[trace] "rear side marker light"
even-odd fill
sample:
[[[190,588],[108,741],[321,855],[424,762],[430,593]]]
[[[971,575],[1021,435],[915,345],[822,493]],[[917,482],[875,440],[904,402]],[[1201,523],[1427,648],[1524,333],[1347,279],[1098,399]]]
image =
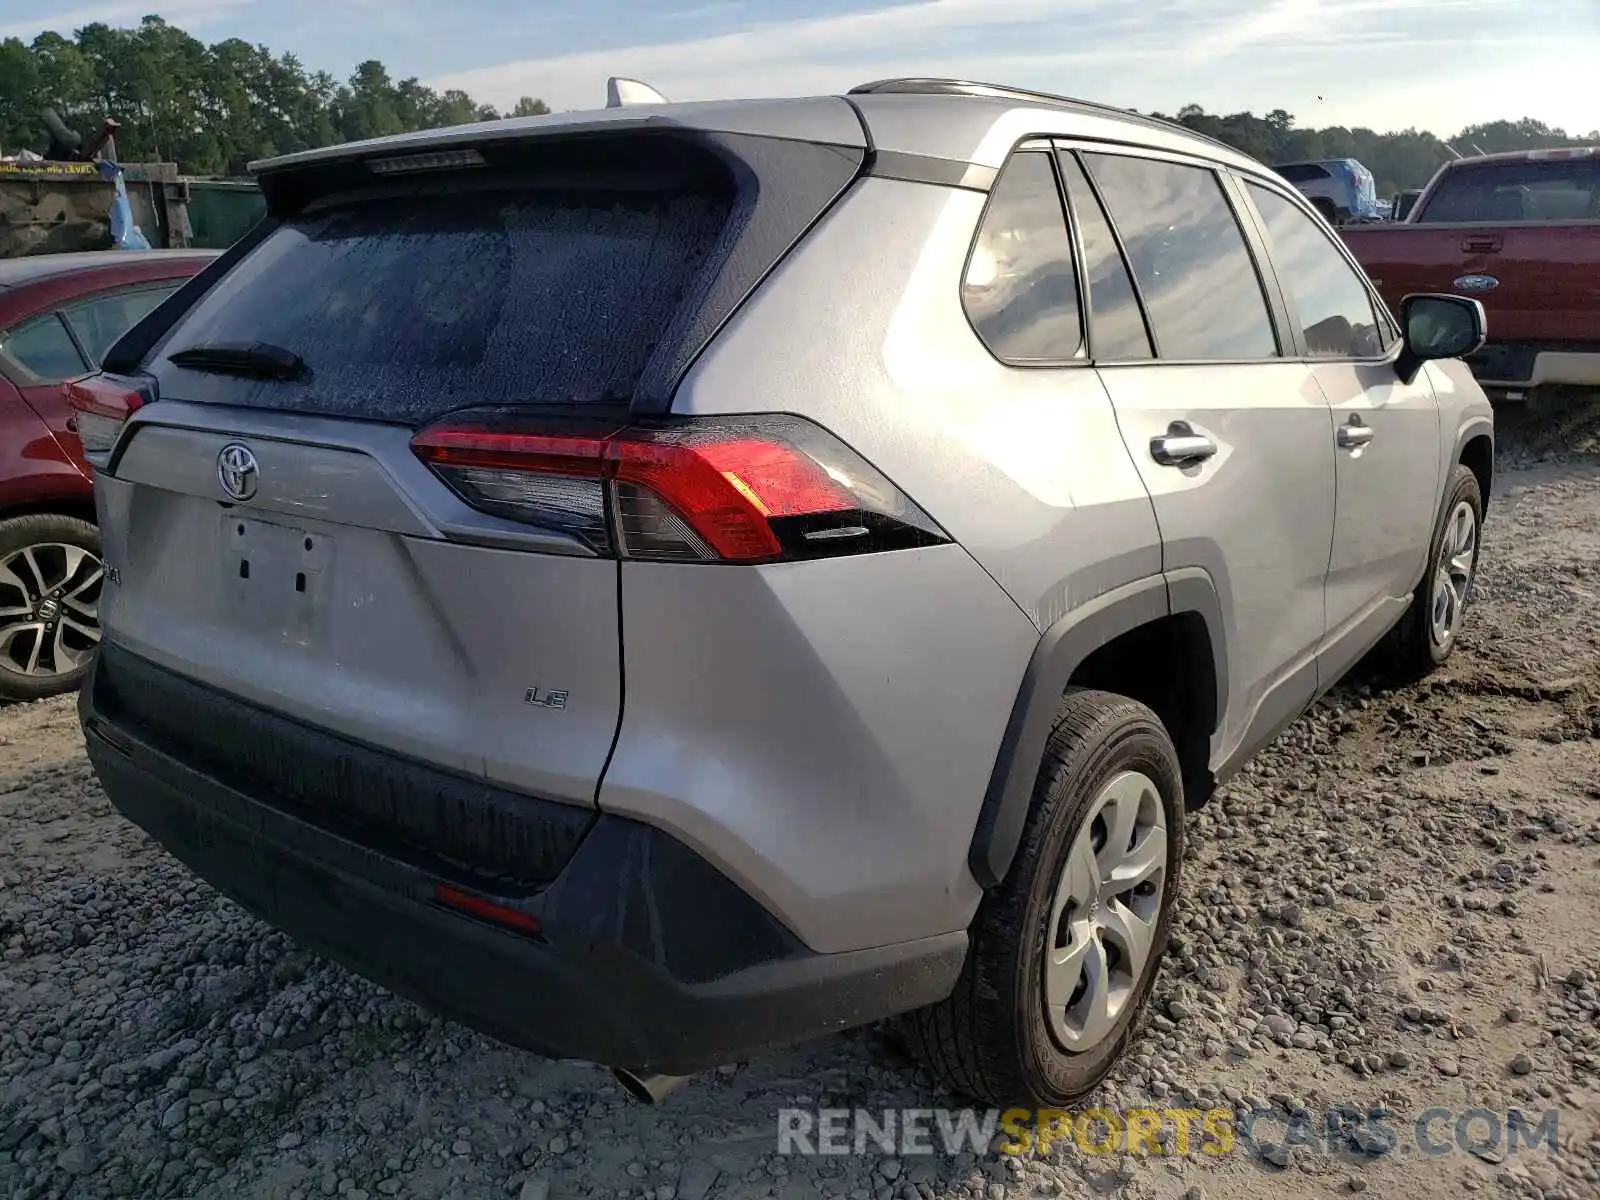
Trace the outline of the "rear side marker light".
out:
[[[102,459],[112,450],[125,422],[146,403],[147,397],[141,390],[111,376],[91,375],[68,383],[65,397],[74,414],[76,427],[85,455],[93,465],[104,465],[95,462],[96,456]]]
[[[758,563],[834,556],[938,544],[950,539],[926,513],[856,453],[817,425],[789,416],[670,423],[595,430],[524,418],[464,414],[423,430],[412,439],[413,449],[467,504],[494,515],[568,533],[597,553],[661,561]]]
[[[538,918],[521,910],[497,903],[444,884],[435,886],[435,898],[440,904],[470,916],[525,934],[536,937],[542,936],[542,929]]]

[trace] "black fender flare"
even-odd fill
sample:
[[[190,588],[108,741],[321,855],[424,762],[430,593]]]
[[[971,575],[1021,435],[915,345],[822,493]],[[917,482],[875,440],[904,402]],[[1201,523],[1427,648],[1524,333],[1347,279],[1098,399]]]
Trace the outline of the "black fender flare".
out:
[[[1075,608],[1045,629],[1024,673],[1003,737],[980,812],[968,857],[969,869],[982,888],[995,887],[1005,878],[1020,842],[1045,748],[1063,694],[1074,672],[1093,652],[1119,636],[1173,614],[1196,613],[1203,619],[1210,639],[1217,684],[1217,717],[1227,711],[1228,687],[1225,628],[1218,593],[1208,573],[1195,567],[1143,578],[1111,590]]]
[[[1479,438],[1485,438],[1489,444],[1489,456],[1482,498],[1485,513],[1487,512],[1494,473],[1495,435],[1494,421],[1488,416],[1474,416],[1465,421],[1458,430],[1450,462],[1455,465],[1464,462],[1468,445]],[[1442,520],[1445,497],[1441,494],[1440,515]],[[1448,470],[1441,491],[1448,491]]]

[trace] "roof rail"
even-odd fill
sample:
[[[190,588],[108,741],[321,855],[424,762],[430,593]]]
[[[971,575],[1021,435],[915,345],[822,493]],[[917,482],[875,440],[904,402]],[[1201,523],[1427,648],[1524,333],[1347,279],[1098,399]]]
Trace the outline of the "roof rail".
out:
[[[1041,103],[1097,112],[1137,121],[1153,127],[1174,129],[1205,142],[1238,152],[1224,142],[1191,129],[1180,122],[1094,101],[1019,88],[964,80],[930,77],[909,77],[878,80],[851,87],[848,95],[886,94],[960,95]]]

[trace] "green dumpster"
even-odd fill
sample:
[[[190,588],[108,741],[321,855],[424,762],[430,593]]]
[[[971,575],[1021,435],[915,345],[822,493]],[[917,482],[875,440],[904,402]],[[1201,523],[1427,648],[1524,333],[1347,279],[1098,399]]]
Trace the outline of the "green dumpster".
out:
[[[254,181],[188,179],[188,214],[192,232],[191,244],[198,248],[224,249],[246,234],[265,215],[265,199]]]

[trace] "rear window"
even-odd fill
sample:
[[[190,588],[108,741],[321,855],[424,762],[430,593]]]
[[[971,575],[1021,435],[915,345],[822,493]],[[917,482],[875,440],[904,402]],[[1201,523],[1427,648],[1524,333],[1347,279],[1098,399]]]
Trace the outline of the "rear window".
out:
[[[271,343],[298,354],[309,369],[303,381],[260,381],[156,365],[166,394],[182,398],[415,423],[459,407],[487,404],[567,405],[626,402],[694,281],[715,250],[730,213],[730,200],[705,191],[532,192],[508,187],[412,193],[309,210],[274,231],[201,301],[158,353],[161,358],[184,348],[217,343]]]
[[[1332,178],[1332,173],[1324,167],[1313,164],[1295,164],[1274,168],[1275,172],[1287,181],[1296,184]]]
[[[1509,162],[1490,165],[1460,167],[1447,172],[1425,207],[1416,214],[1419,221],[1457,224],[1500,221],[1571,221],[1600,219],[1600,160],[1594,158],[1564,161]]]

